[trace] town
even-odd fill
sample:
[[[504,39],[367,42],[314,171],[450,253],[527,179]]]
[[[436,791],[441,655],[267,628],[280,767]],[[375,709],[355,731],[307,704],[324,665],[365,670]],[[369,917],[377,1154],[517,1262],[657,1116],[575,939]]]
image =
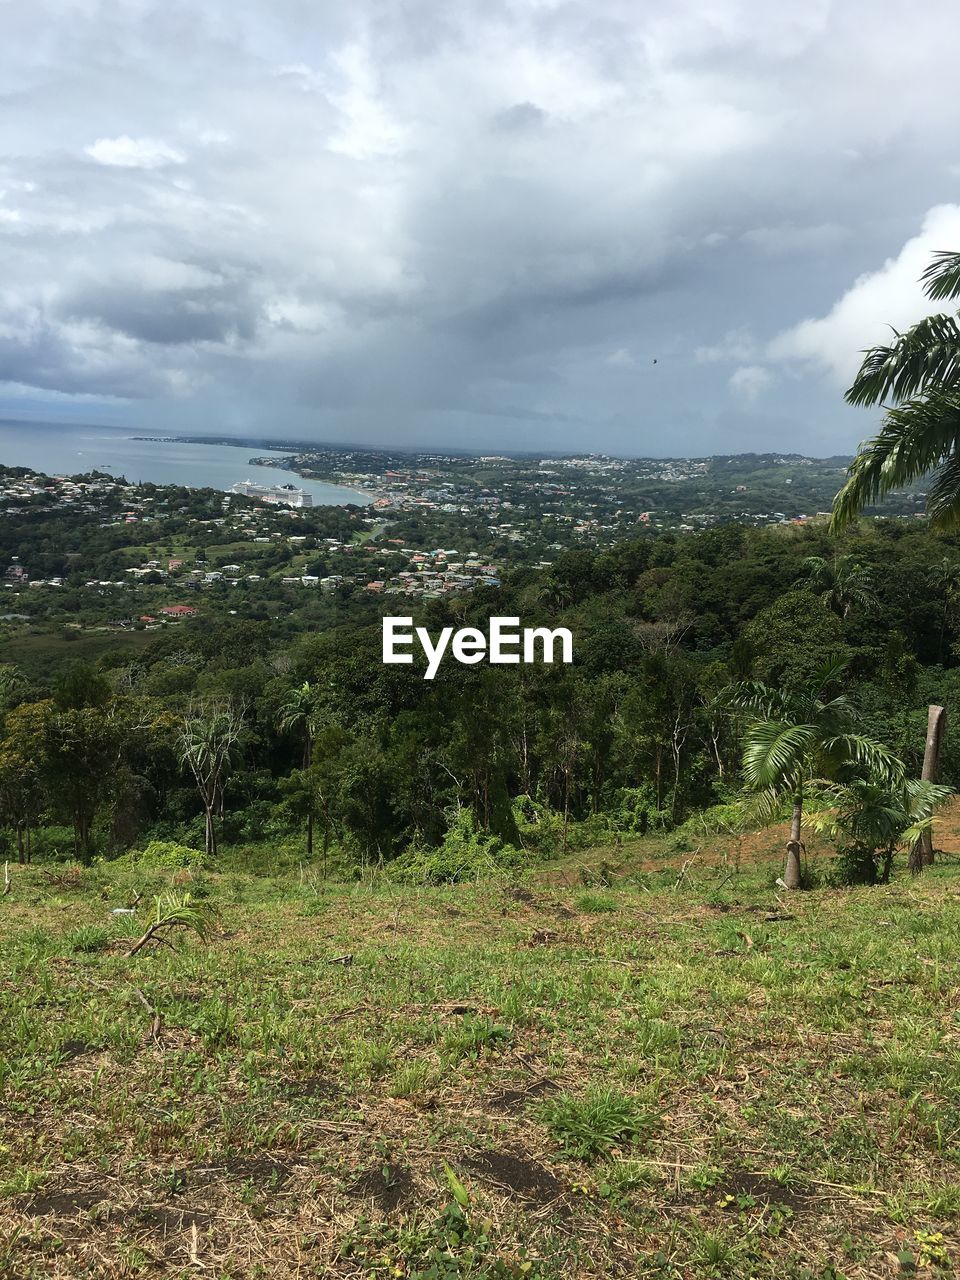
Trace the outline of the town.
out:
[[[8,634],[33,628],[108,632],[161,629],[206,612],[297,619],[299,624],[330,623],[345,602],[387,600],[432,601],[499,585],[506,570],[524,569],[547,578],[557,556],[574,549],[600,550],[636,536],[681,536],[727,523],[791,527],[824,520],[843,462],[773,454],[707,459],[619,459],[598,455],[544,458],[391,453],[317,447],[288,456],[284,469],[358,490],[369,496],[368,505],[304,506],[299,489],[243,484],[227,492],[130,483],[107,473],[48,477],[19,467],[0,470],[1,625]],[[922,510],[922,493],[895,494],[884,510],[912,518]]]

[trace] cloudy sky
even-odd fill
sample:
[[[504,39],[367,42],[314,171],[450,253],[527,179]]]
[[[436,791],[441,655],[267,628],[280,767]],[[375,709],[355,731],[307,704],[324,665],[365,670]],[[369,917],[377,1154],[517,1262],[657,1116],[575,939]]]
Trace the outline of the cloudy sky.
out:
[[[825,454],[850,451],[876,420],[841,403],[860,348],[925,313],[916,278],[931,248],[960,248],[960,101],[955,92],[956,0],[813,0],[782,6],[763,0],[380,0],[111,0],[0,0],[0,416],[402,444],[679,454],[782,448]]]

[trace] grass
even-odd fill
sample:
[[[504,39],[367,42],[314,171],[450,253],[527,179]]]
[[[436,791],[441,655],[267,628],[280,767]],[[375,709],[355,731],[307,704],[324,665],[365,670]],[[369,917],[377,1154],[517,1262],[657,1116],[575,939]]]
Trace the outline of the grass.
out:
[[[30,670],[46,675],[61,668],[63,664],[76,661],[94,662],[100,657],[121,647],[132,655],[152,642],[156,637],[148,631],[123,630],[73,632],[70,640],[65,639],[62,622],[51,624],[43,617],[32,623],[22,622],[1,633],[4,662],[19,664]],[[143,612],[132,593],[125,603],[117,603],[116,614],[120,616],[134,612]],[[15,602],[8,607],[11,612],[19,611],[19,606]]]
[[[51,884],[33,868],[14,868],[13,892],[0,902],[0,1072],[4,1126],[0,1156],[0,1277],[11,1280],[146,1276],[287,1277],[754,1277],[758,1280],[864,1280],[901,1274],[952,1276],[960,1263],[960,865],[945,859],[919,880],[866,890],[814,890],[777,902],[773,863],[704,858],[677,883],[679,863],[648,846],[623,852],[609,887],[583,891],[584,855],[516,882],[420,891],[379,884],[327,885],[307,877],[204,873],[204,901],[220,920],[206,942],[182,930],[169,944],[126,955],[149,921],[109,915],[113,906],[170,889],[170,876],[108,865],[85,871],[75,887]]]

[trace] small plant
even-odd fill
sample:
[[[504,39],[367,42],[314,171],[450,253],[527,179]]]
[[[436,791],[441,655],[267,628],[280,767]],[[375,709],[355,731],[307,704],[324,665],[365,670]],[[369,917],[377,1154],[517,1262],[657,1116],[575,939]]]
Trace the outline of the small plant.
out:
[[[599,892],[584,892],[577,897],[576,904],[577,908],[583,912],[597,914],[617,911],[617,900],[612,895]]]
[[[468,1056],[478,1056],[484,1050],[495,1051],[506,1046],[513,1038],[509,1027],[495,1022],[487,1017],[474,1017],[466,1016],[460,1026],[447,1030],[442,1041],[442,1048],[450,1060],[455,1061]]]
[[[580,1159],[593,1160],[608,1153],[619,1144],[634,1141],[652,1130],[656,1122],[653,1116],[641,1110],[635,1099],[608,1088],[593,1088],[583,1098],[564,1093],[544,1104],[539,1113],[549,1129],[566,1152]]]
[[[127,956],[133,956],[148,944],[170,945],[169,936],[176,929],[194,930],[202,942],[207,942],[217,921],[216,911],[211,904],[204,902],[195,902],[189,893],[181,895],[170,893],[158,895],[155,901],[154,920],[129,951]]]
[[[598,1186],[598,1193],[605,1198],[614,1199],[642,1189],[649,1188],[656,1182],[656,1174],[647,1165],[635,1160],[613,1161],[605,1172],[605,1176]]]
[[[698,1250],[703,1261],[712,1272],[726,1270],[732,1259],[732,1248],[729,1242],[719,1233],[703,1232],[700,1236],[698,1243]]]
[[[923,1267],[930,1266],[945,1267],[950,1261],[944,1241],[944,1235],[940,1232],[929,1232],[918,1230],[913,1233],[918,1246],[918,1264]]]
[[[707,1191],[719,1185],[723,1178],[723,1170],[719,1167],[707,1164],[698,1164],[689,1174],[686,1180],[691,1188],[701,1191]]]
[[[45,1171],[26,1169],[20,1169],[13,1173],[11,1177],[0,1183],[0,1198],[4,1198],[33,1193],[47,1182],[48,1175]]]
[[[428,1082],[430,1069],[428,1063],[424,1061],[413,1061],[396,1070],[390,1090],[392,1096],[398,1098],[407,1098],[415,1096],[423,1092]]]
[[[109,943],[111,936],[110,931],[102,926],[84,925],[73,930],[65,936],[65,941],[70,950],[75,953],[91,953],[104,950]]]

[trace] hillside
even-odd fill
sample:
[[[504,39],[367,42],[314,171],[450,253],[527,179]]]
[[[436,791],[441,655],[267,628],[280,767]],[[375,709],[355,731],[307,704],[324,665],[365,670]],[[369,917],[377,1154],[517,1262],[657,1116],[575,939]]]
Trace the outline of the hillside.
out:
[[[2,1036],[8,1144],[2,1159],[3,1277],[87,1276],[702,1277],[857,1280],[910,1272],[949,1275],[960,1257],[957,1089],[960,1085],[960,860],[948,853],[918,881],[902,876],[886,887],[776,896],[779,855],[711,843],[694,862],[663,837],[623,845],[611,874],[611,850],[588,851],[530,877],[442,889],[404,889],[386,882],[331,885],[296,872],[255,879],[239,871],[150,873],[123,860],[83,870],[12,868],[13,890],[2,902]],[[218,909],[220,923],[206,944],[191,936],[127,957],[150,897],[172,883]],[[111,913],[144,893],[134,918]],[[951,848],[956,832],[952,818],[939,841]]]

